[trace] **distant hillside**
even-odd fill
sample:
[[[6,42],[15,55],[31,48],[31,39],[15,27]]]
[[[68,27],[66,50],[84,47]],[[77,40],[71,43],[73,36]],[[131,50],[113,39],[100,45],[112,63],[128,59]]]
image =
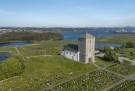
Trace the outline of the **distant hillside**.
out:
[[[34,41],[49,40],[56,40],[64,38],[63,37],[61,34],[57,33],[49,32],[43,33],[29,32],[6,32],[8,33],[4,33],[1,37],[0,40],[1,42],[6,41]]]

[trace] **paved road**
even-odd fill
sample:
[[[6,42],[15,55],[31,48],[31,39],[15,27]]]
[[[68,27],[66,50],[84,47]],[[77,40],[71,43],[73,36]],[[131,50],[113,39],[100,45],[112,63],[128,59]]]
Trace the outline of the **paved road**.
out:
[[[132,62],[134,64],[135,64],[135,60],[130,60],[129,58],[123,57],[119,57],[119,59],[126,60]]]

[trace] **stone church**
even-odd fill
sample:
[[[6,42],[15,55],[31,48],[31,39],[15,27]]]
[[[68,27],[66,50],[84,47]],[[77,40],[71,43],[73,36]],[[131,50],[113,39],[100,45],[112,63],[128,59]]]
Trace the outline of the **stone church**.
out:
[[[68,58],[73,60],[82,62],[87,63],[95,62],[95,37],[87,33],[84,33],[86,34],[80,36],[78,39],[78,45],[69,44],[62,47],[60,53],[61,55]]]

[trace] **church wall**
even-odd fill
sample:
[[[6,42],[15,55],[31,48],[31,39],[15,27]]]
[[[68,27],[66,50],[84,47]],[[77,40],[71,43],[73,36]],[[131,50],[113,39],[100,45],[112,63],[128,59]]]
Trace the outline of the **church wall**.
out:
[[[61,55],[73,60],[78,61],[79,61],[79,54],[78,56],[79,53],[78,52],[74,52],[66,50],[62,51],[61,50]]]
[[[78,39],[78,47],[79,55],[79,59],[81,62],[85,62],[86,50],[85,52],[86,48],[86,40],[84,39],[80,39],[82,38]]]
[[[80,53],[79,57],[80,55],[79,60],[86,63],[92,62],[95,62],[95,38],[91,38],[90,40],[90,38],[86,39],[85,38],[83,39],[79,38],[81,39],[78,39],[78,50]]]
[[[91,38],[93,39],[86,39],[87,43],[86,41],[86,55],[87,53],[86,59],[86,63],[93,62],[95,61],[95,38]]]

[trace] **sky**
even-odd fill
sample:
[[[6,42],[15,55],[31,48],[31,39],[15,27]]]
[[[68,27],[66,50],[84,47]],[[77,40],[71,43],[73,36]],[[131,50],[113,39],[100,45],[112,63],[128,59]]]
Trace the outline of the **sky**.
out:
[[[0,26],[7,26],[26,27],[115,27],[134,26],[135,28],[135,0],[0,0]]]

